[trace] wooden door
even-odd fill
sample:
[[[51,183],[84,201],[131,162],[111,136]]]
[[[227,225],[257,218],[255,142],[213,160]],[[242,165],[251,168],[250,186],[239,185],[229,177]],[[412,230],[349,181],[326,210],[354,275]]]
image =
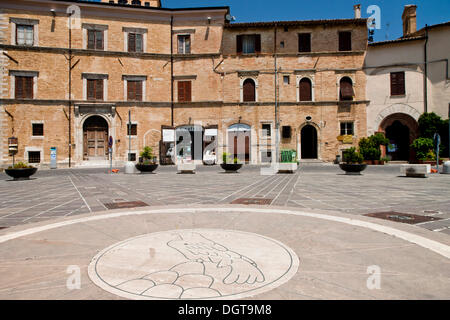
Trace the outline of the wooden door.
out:
[[[84,128],[84,160],[108,160],[108,126],[105,120],[99,117],[94,117],[89,118],[85,123]]]

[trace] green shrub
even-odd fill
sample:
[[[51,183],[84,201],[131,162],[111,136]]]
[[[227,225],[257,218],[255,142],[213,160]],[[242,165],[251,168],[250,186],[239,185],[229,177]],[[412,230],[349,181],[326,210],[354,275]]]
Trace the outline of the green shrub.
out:
[[[433,150],[434,148],[434,144],[433,139],[429,138],[422,138],[415,139],[411,145],[411,146],[414,150],[416,152],[416,156],[418,160],[425,161],[431,161],[436,160],[436,156]]]
[[[363,163],[364,159],[364,158],[361,153],[357,152],[355,147],[353,147],[349,149],[343,151],[343,161],[348,164],[359,164]]]
[[[445,121],[442,120],[440,116],[439,116],[433,112],[429,113],[425,113],[421,115],[418,121],[419,125],[420,137],[423,138],[428,138],[433,139],[435,133],[443,132],[442,131],[442,130],[445,125]]]
[[[33,168],[33,166],[31,166],[23,162],[18,162],[13,165],[15,166],[11,166],[7,169],[22,169]]]
[[[235,156],[233,160],[232,157],[233,156],[229,153],[224,152],[222,156],[223,163],[230,163],[239,164],[240,162],[240,160],[236,157]]]
[[[147,146],[145,146],[139,156],[143,158],[143,160],[152,160],[154,158],[153,149],[151,147]]]
[[[367,138],[362,138],[359,142],[359,151],[362,155],[365,160],[380,160],[381,154],[380,145],[389,145],[389,140],[381,133],[377,133]]]

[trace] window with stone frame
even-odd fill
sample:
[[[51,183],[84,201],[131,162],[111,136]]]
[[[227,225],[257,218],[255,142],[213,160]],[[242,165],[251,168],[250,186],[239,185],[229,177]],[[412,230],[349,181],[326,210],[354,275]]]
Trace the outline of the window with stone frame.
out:
[[[41,161],[41,152],[39,151],[28,151],[28,163],[32,164],[33,163],[40,163]]]
[[[250,79],[246,79],[243,83],[243,102],[255,102],[256,100],[256,85],[254,80],[249,78]]]
[[[143,81],[141,80],[127,80],[127,100],[130,101],[143,101]]]
[[[87,49],[96,50],[103,50],[104,48],[104,31],[102,30],[88,29],[90,30],[87,30],[88,39],[87,44]]]
[[[29,46],[33,46],[34,42],[34,25],[30,25],[16,24],[16,44],[19,45]]]
[[[129,123],[127,125],[127,135],[130,136],[137,136],[137,124],[133,124],[132,122],[131,127]]]
[[[306,78],[302,78],[299,83],[299,91],[300,89],[299,96],[299,100],[302,101],[312,101],[312,84],[310,79],[305,77]]]
[[[15,98],[18,99],[33,99],[34,94],[33,96],[34,77],[32,76],[15,76]]]
[[[354,135],[354,122],[347,121],[349,122],[341,122],[340,125],[340,135]]]
[[[178,35],[178,54],[190,54],[191,52],[191,36],[189,35]]]
[[[143,52],[143,34],[137,33],[130,33],[132,32],[128,33],[128,52]]]
[[[351,79],[348,77],[344,77],[340,80],[340,84],[339,97],[340,101],[351,101],[353,100],[355,95],[353,87],[353,83]]]
[[[262,136],[265,137],[271,137],[271,124],[269,123],[265,123],[267,124],[262,124]]]
[[[42,123],[33,123],[32,126],[32,136],[44,136],[44,124]]]
[[[104,80],[102,79],[86,79],[87,83],[87,100],[103,100],[104,98],[104,88],[103,84]]]

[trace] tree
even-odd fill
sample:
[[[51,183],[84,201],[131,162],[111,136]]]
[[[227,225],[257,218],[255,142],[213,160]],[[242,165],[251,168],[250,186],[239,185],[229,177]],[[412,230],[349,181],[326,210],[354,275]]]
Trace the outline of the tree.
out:
[[[442,131],[442,130],[445,125],[445,121],[442,120],[440,116],[439,116],[433,112],[429,113],[425,113],[421,115],[418,121],[419,125],[420,137],[423,138],[428,138],[433,139],[435,133],[443,132]]]

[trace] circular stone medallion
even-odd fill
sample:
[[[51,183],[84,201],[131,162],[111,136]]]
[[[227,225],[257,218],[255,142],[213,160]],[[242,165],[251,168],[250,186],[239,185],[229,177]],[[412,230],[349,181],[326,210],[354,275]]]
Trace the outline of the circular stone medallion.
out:
[[[103,250],[92,259],[88,269],[89,276],[94,283],[103,289],[119,296],[131,299],[235,299],[249,297],[271,290],[288,281],[297,271],[300,262],[293,250],[276,240],[256,234],[238,231],[203,229],[179,230],[152,233],[132,238],[113,245]]]

